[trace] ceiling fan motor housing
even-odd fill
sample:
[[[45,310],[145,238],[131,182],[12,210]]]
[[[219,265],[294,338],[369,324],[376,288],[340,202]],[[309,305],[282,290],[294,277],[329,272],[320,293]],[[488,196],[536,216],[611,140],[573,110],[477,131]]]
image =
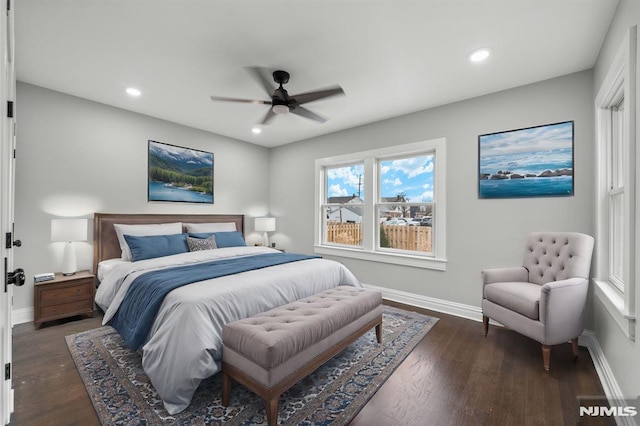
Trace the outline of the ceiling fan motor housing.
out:
[[[275,82],[281,85],[288,83],[290,76],[291,75],[287,72],[282,70],[277,70],[273,72],[273,78]]]

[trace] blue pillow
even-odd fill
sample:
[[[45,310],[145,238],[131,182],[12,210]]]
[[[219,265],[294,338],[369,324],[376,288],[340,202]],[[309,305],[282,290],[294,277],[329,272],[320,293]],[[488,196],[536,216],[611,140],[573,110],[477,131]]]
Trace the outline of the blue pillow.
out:
[[[189,233],[189,236],[195,238],[207,238],[213,235],[215,238],[217,248],[233,247],[246,246],[246,243],[241,233],[237,231],[232,231],[230,232],[224,232],[202,233]]]
[[[188,236],[193,238],[204,239],[205,239],[215,235],[214,234],[213,232],[201,233],[194,233],[190,232],[189,234],[188,232]]]
[[[171,235],[141,236],[123,235],[130,249],[132,256],[132,261],[136,261],[160,257],[189,252],[187,241],[187,234],[175,234]]]

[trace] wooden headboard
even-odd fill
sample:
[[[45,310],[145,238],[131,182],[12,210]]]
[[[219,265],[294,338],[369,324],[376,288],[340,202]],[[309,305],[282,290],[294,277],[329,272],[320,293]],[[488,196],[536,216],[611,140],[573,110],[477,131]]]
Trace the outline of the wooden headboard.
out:
[[[215,214],[211,215],[199,214],[125,214],[103,213],[94,213],[93,242],[94,246],[93,269],[94,273],[97,273],[97,266],[100,261],[108,259],[117,258],[121,257],[121,250],[113,224],[153,224],[177,222],[190,223],[219,223],[234,222],[236,225],[236,229],[244,235],[244,215],[219,215]]]

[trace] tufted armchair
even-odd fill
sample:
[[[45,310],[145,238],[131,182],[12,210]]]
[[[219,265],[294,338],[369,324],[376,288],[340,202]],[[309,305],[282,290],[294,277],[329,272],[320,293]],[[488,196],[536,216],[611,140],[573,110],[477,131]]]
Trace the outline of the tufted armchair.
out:
[[[578,356],[578,336],[582,333],[584,325],[584,313],[594,241],[593,237],[578,233],[556,232],[539,232],[530,234],[527,240],[523,266],[482,270],[483,294],[482,304],[484,335],[488,333],[490,318],[515,331],[541,343],[545,371],[549,370],[550,351],[552,345],[571,341],[574,355]]]

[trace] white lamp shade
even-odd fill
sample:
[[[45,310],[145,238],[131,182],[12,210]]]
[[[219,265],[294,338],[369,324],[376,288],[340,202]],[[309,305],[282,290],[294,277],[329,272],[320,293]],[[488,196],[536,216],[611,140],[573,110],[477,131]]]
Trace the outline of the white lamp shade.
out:
[[[88,219],[52,219],[51,224],[51,242],[87,241],[88,231]]]
[[[272,217],[263,217],[259,218],[255,218],[255,231],[271,232],[275,231],[276,227],[276,219]]]

